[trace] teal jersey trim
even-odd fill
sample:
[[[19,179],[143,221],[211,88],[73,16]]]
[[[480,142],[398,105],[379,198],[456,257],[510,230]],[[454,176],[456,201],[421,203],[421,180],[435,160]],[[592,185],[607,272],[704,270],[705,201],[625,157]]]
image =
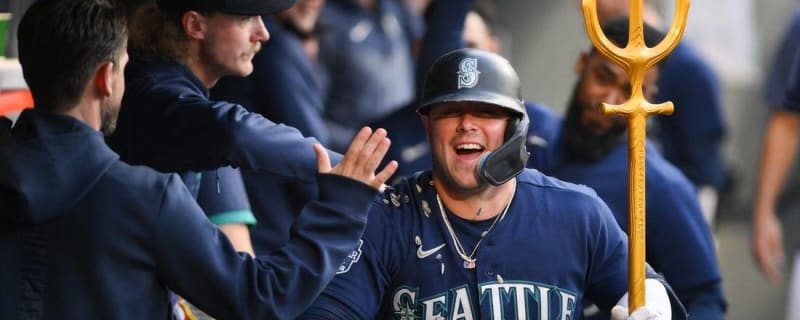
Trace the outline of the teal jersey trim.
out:
[[[214,214],[209,217],[209,220],[216,225],[233,224],[238,224],[255,225],[257,221],[252,211],[248,210],[238,210],[234,211],[231,211]]]

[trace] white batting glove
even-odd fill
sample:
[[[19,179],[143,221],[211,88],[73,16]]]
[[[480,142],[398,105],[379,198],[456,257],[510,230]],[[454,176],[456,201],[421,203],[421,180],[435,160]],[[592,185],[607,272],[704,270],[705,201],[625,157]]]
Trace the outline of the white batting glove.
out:
[[[666,289],[662,283],[655,279],[645,279],[645,305],[636,310],[633,314],[628,315],[628,293],[625,294],[611,310],[611,320],[672,320],[671,305]]]

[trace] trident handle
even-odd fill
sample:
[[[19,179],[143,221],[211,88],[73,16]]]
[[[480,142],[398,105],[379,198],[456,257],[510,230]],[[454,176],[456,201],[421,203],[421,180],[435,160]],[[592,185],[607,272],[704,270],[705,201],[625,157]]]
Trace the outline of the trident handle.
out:
[[[650,114],[671,114],[674,108],[672,103],[650,104],[643,95],[643,81],[645,72],[664,58],[676,47],[682,36],[685,29],[689,6],[689,0],[677,0],[675,14],[669,31],[659,44],[651,48],[646,46],[643,33],[643,0],[630,0],[630,14],[629,41],[624,48],[617,47],[603,34],[597,15],[596,0],[583,0],[582,5],[587,32],[593,44],[600,53],[622,67],[631,79],[631,98],[621,105],[602,104],[601,110],[605,115],[620,114],[628,117],[629,151],[629,303],[629,313],[645,305],[645,207],[646,203],[645,188],[645,177],[646,119]]]

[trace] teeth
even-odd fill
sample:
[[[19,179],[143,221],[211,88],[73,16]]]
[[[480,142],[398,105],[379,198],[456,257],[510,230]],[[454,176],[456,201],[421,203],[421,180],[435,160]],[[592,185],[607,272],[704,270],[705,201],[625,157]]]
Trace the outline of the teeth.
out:
[[[482,148],[480,145],[476,144],[461,144],[457,146],[457,150],[481,150]]]

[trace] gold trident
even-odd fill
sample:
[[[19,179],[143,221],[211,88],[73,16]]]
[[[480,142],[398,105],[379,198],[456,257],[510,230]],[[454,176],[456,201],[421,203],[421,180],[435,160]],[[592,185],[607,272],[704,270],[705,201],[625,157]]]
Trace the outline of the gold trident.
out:
[[[631,98],[621,105],[602,104],[601,112],[606,115],[621,114],[626,116],[628,121],[629,167],[629,313],[645,305],[645,173],[646,119],[651,114],[671,114],[674,108],[671,101],[655,105],[650,103],[644,98],[642,85],[645,72],[664,58],[676,47],[684,32],[689,6],[689,0],[677,0],[676,10],[671,27],[666,36],[657,46],[650,48],[646,46],[643,34],[643,0],[630,0],[630,15],[629,40],[626,48],[620,48],[611,43],[603,33],[597,15],[596,0],[583,0],[582,5],[585,24],[590,39],[599,52],[622,67],[631,78]]]

